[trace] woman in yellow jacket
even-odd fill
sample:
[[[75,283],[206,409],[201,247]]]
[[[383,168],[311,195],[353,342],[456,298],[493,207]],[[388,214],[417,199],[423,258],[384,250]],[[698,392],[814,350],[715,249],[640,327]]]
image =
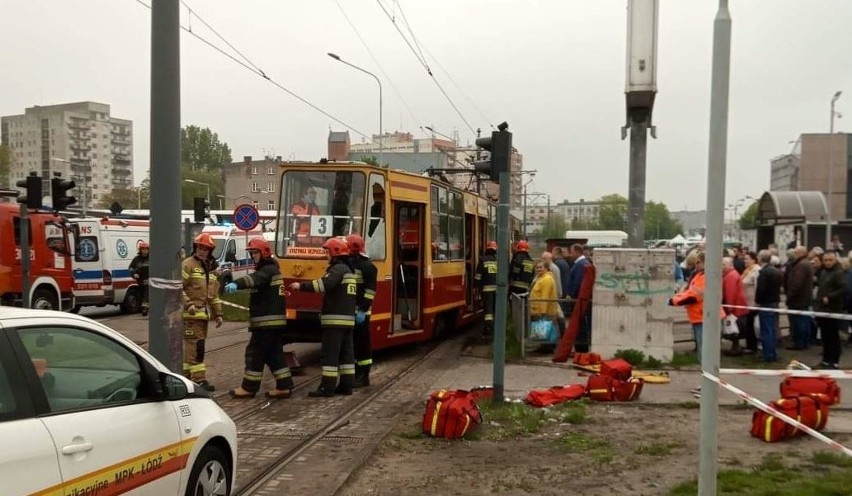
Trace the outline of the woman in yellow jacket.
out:
[[[556,320],[559,315],[559,307],[557,301],[557,295],[555,279],[550,271],[548,264],[541,260],[537,260],[534,267],[535,273],[535,278],[532,283],[529,296],[530,302],[530,313],[531,321],[546,319],[551,320],[556,327]]]

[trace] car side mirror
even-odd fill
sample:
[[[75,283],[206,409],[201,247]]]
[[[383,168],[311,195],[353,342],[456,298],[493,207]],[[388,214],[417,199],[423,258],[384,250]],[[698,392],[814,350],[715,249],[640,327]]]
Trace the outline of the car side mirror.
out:
[[[160,382],[162,386],[162,399],[169,401],[174,401],[183,399],[188,396],[188,390],[184,381],[171,374],[160,372]]]

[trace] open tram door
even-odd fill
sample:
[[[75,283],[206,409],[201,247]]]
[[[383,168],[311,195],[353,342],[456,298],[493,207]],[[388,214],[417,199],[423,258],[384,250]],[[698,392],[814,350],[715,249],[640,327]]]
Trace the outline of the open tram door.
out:
[[[424,256],[423,246],[424,218],[424,205],[418,203],[393,201],[393,215],[397,228],[394,234],[393,268],[394,272],[394,296],[392,313],[393,317],[392,328],[394,333],[403,332],[422,329],[422,320],[421,307],[422,297],[420,289],[422,285]]]

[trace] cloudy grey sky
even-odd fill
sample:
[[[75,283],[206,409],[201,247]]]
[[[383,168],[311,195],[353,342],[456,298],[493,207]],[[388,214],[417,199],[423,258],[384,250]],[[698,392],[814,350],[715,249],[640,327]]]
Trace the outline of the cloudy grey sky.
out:
[[[613,192],[627,196],[628,142],[619,140],[624,114],[626,0],[240,0],[185,0],[193,10],[274,80],[366,135],[378,131],[376,83],[372,79],[328,58],[330,51],[381,76],[384,84],[384,130],[408,131],[425,138],[424,125],[448,135],[458,130],[462,144],[475,137],[444,97],[381,8],[383,4],[404,31],[407,19],[436,78],[474,129],[508,121],[527,168],[539,170],[531,189],[551,194],[554,201],[596,198]],[[845,0],[731,0],[733,39],[727,194],[729,203],[746,195],[756,196],[769,187],[769,158],[787,152],[800,133],[828,131],[830,97],[839,89],[846,93],[837,106],[850,117],[838,120],[835,129],[848,132],[852,115],[852,28],[852,2]],[[0,24],[3,70],[0,86],[0,115],[20,114],[26,107],[88,100],[111,104],[113,115],[134,120],[136,181],[143,179],[149,163],[150,11],[135,0],[4,0]],[[705,207],[712,25],[718,3],[713,0],[660,0],[657,102],[654,117],[659,139],[648,141],[647,199],[665,202],[671,210]],[[182,32],[182,123],[212,128],[232,147],[235,159],[271,153],[306,161],[325,156],[327,132],[345,128],[241,67],[187,33]],[[225,48],[225,44],[184,8],[181,19],[193,32]],[[362,139],[350,129],[354,142]]]

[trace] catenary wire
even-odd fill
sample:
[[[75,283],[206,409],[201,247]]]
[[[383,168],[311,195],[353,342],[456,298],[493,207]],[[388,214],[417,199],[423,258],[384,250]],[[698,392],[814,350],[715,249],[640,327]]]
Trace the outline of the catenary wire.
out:
[[[274,86],[282,90],[306,105],[339,124],[372,142],[376,143],[378,142],[371,137],[300,96],[291,90],[285,87],[258,69],[252,67],[198,34],[181,25],[180,28],[194,37],[233,61],[247,70],[262,78]],[[153,8],[141,0],[134,0],[150,10]],[[196,12],[195,16],[201,20]]]

